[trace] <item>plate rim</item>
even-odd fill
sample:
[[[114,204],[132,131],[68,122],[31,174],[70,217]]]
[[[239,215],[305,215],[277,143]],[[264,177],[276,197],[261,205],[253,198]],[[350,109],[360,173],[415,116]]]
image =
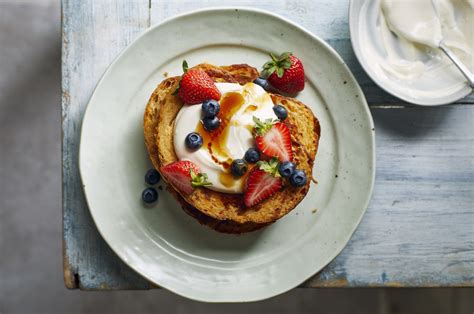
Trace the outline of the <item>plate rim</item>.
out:
[[[104,72],[95,87],[86,106],[81,124],[81,131],[79,145],[79,156],[78,160],[80,177],[83,186],[84,198],[93,221],[100,235],[111,249],[121,261],[146,280],[174,293],[192,300],[204,302],[217,303],[240,302],[253,302],[268,299],[284,293],[301,285],[301,284],[321,271],[333,260],[340,254],[347,245],[363,218],[365,214],[372,197],[375,183],[376,167],[376,150],[374,121],[364,93],[352,72],[346,63],[333,47],[325,41],[302,26],[283,16],[263,9],[245,6],[213,6],[200,9],[188,11],[169,17],[158,23],[151,26],[140,34],[116,56]],[[342,242],[342,248],[334,250],[334,254],[328,254],[328,258],[322,264],[321,268],[314,271],[306,278],[294,285],[279,288],[277,292],[268,294],[263,293],[252,298],[240,298],[237,296],[232,299],[221,300],[206,298],[201,294],[193,292],[189,294],[185,294],[150,278],[147,274],[131,264],[122,257],[118,249],[115,248],[104,235],[91,208],[87,193],[85,193],[85,185],[82,147],[84,131],[83,125],[90,110],[90,105],[95,99],[98,90],[103,84],[107,76],[116,65],[123,55],[125,55],[137,42],[141,38],[158,28],[177,19],[201,13],[210,12],[216,13],[220,12],[235,11],[235,10],[246,11],[246,12],[263,14],[282,21],[304,33],[326,48],[330,53],[340,64],[353,82],[355,89],[358,93],[359,99],[362,103],[361,109],[367,118],[371,130],[370,135],[371,162],[369,166],[371,169],[370,186],[367,192],[362,211],[357,220]]]
[[[405,94],[398,93],[379,79],[375,73],[371,70],[366,61],[366,59],[359,46],[359,37],[357,29],[358,25],[356,23],[359,19],[359,10],[356,11],[356,6],[360,6],[368,0],[350,0],[348,9],[349,23],[349,29],[351,45],[358,61],[364,71],[375,84],[386,92],[393,96],[411,104],[428,107],[445,105],[453,103],[462,99],[470,95],[473,91],[473,89],[466,89],[467,93],[462,94],[460,89],[459,94],[451,94],[451,96],[440,98],[436,98],[427,101],[421,100],[417,100]]]

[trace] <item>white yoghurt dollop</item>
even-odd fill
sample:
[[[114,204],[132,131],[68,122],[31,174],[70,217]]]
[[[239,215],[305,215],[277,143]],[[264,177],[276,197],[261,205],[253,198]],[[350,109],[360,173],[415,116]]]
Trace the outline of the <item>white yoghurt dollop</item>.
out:
[[[201,104],[193,105],[184,105],[176,117],[174,128],[174,146],[177,157],[181,160],[190,160],[200,167],[201,172],[206,173],[212,185],[206,188],[225,193],[243,193],[245,177],[235,179],[223,165],[234,159],[242,158],[249,147],[255,147],[255,141],[252,134],[254,124],[253,117],[255,116],[262,120],[277,118],[273,110],[273,102],[269,94],[261,87],[253,83],[248,83],[242,86],[234,83],[215,83],[221,93],[221,113],[225,111],[222,101],[228,93],[239,93],[243,98],[243,102],[232,115],[228,117],[227,130],[221,134],[221,143],[224,148],[225,152],[214,149],[212,154],[205,142],[199,150],[195,151],[188,149],[185,144],[185,139],[188,134],[196,131],[201,123]],[[202,134],[205,139],[207,134]]]
[[[418,0],[414,1],[404,0],[382,0],[381,7],[387,23],[391,31],[410,42],[423,44],[433,47],[437,47],[442,38],[441,24],[432,0]]]
[[[450,66],[451,63],[438,48],[440,42],[442,41],[454,51],[470,70],[474,70],[473,54],[474,46],[474,0],[380,0],[380,14],[378,20],[378,26],[382,42],[382,46],[385,51],[385,59],[380,62],[380,66],[390,77],[403,81],[416,79],[430,71],[434,73],[443,67]]]

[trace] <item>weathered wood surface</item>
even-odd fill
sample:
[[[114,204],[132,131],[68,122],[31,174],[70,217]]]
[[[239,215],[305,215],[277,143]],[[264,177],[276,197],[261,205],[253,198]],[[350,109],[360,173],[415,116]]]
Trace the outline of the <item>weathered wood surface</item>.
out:
[[[435,108],[412,107],[388,95],[369,80],[358,63],[350,46],[347,14],[348,0],[292,1],[205,1],[205,6],[251,6],[269,10],[289,18],[326,40],[339,52],[359,81],[371,106],[377,131],[377,175],[373,199],[361,224],[344,251],[319,274],[306,282],[305,287],[430,286],[474,286],[474,138],[473,127],[474,119],[473,94],[454,105]],[[176,14],[204,7],[202,1],[126,0],[79,1],[63,0],[62,14],[63,22],[63,205],[64,227],[64,270],[66,286],[70,288],[93,289],[144,289],[152,286],[131,270],[118,259],[97,232],[84,201],[77,163],[80,129],[83,113],[94,88],[106,68],[122,49],[148,27]]]
[[[365,73],[358,62],[353,52],[350,41],[348,11],[349,13],[349,0],[262,0],[258,1],[250,0],[231,1],[227,0],[209,0],[205,1],[189,0],[180,0],[176,1],[166,0],[151,0],[150,13],[151,25],[156,24],[175,15],[207,7],[240,6],[253,7],[270,11],[292,20],[326,41],[335,48],[350,68],[364,91],[369,104],[378,105],[394,104],[399,105],[407,105],[398,99],[380,89]],[[470,95],[457,103],[474,103],[474,94]]]
[[[139,289],[149,287],[148,283],[137,275],[117,258],[98,233],[85,203],[78,168],[78,152],[82,117],[87,103],[98,81],[108,66],[123,48],[127,46],[132,40],[149,26],[148,0],[123,1],[107,0],[96,1],[92,0],[71,1],[62,2],[62,28],[63,32],[62,53],[62,90],[63,148],[63,202],[64,246],[64,272],[66,287],[71,288],[94,289]]]

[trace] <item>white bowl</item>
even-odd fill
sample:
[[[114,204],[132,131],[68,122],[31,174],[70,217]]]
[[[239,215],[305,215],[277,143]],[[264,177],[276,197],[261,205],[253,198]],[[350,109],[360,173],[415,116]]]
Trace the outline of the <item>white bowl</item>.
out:
[[[434,74],[425,74],[414,80],[409,82],[398,80],[386,74],[381,68],[378,58],[383,58],[384,52],[381,42],[381,37],[376,26],[378,22],[378,14],[381,0],[351,0],[349,11],[349,21],[351,41],[353,49],[360,63],[366,72],[376,84],[389,93],[405,101],[415,104],[427,106],[441,105],[451,103],[463,98],[472,93],[472,89],[468,84],[457,68],[453,65],[449,65],[441,68]],[[375,53],[375,57],[368,52]]]

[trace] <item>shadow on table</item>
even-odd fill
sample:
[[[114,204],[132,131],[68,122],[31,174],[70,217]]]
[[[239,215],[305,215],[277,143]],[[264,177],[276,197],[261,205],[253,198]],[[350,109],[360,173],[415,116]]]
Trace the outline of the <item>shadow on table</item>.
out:
[[[373,108],[371,109],[377,131],[387,132],[396,137],[422,137],[431,135],[443,129],[450,119],[450,118],[456,107],[448,105],[447,106],[435,107],[426,107],[418,106],[403,108],[385,109],[387,108]]]

